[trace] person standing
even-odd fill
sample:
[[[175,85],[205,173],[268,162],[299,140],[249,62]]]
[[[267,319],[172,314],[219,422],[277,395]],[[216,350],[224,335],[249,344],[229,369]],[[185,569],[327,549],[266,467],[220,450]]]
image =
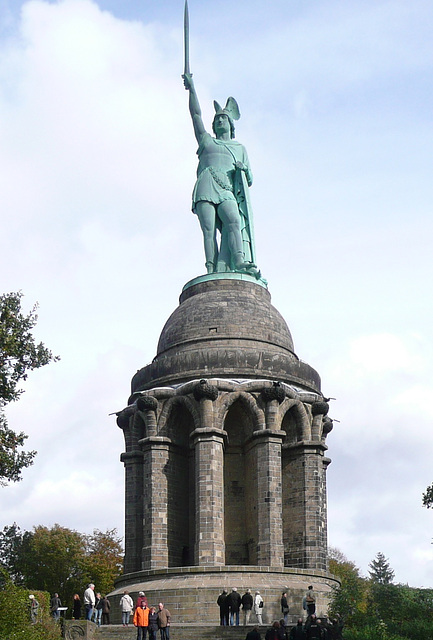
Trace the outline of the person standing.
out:
[[[105,595],[102,599],[102,625],[109,625],[110,623],[110,611],[111,607],[110,602],[106,596]]]
[[[262,596],[261,596],[259,591],[255,591],[254,604],[254,612],[256,616],[258,624],[261,625],[263,624],[262,619],[262,615],[263,611],[264,603]]]
[[[223,589],[222,593],[219,596],[217,600],[217,604],[220,610],[220,626],[229,626],[229,619],[227,599],[228,594],[226,589]]]
[[[75,620],[79,620],[81,617],[81,602],[79,594],[74,594],[73,601],[72,614],[72,618]]]
[[[239,626],[239,613],[241,602],[241,597],[237,591],[237,587],[233,587],[231,593],[227,597],[227,603],[230,614],[230,625],[233,626],[236,624],[236,626]]]
[[[137,608],[141,607],[141,604],[144,602],[148,608],[148,603],[147,598],[144,592],[142,591],[140,591],[138,595],[138,597],[135,606]]]
[[[149,610],[146,603],[142,601],[141,606],[136,608],[133,619],[133,623],[137,630],[137,640],[146,640],[148,628],[149,614]]]
[[[251,594],[251,590],[247,589],[243,595],[241,599],[242,608],[244,621],[244,626],[248,625],[250,620],[251,613],[253,605],[253,597]]]
[[[287,598],[287,592],[283,592],[282,595],[280,602],[281,607],[281,611],[283,615],[285,625],[287,626],[288,623],[288,619],[289,609]]]
[[[97,593],[96,596],[95,600],[94,615],[94,621],[97,626],[101,626],[102,612],[103,605],[102,602],[102,597],[100,593]]]
[[[95,596],[94,592],[95,586],[93,583],[90,583],[84,593],[84,602],[86,614],[86,620],[91,620],[95,603]]]
[[[60,617],[60,613],[59,609],[62,605],[58,593],[55,593],[51,599],[50,602],[50,610],[54,619],[54,620],[58,621]]]
[[[33,625],[37,622],[39,610],[39,606],[40,606],[38,601],[32,593],[30,596],[29,594],[30,604],[30,620]]]
[[[149,640],[157,640],[158,622],[158,614],[156,611],[155,607],[150,607],[149,612],[148,628],[149,636]]]
[[[305,599],[307,615],[310,616],[315,613],[315,609],[316,597],[312,585],[310,585],[306,594],[305,595]]]
[[[163,603],[160,602],[158,605],[158,612],[157,614],[158,626],[160,630],[160,634],[161,640],[169,640],[170,622],[171,616],[169,611],[165,608]]]
[[[297,623],[297,625],[291,629],[289,636],[289,640],[305,640],[306,636],[306,634],[303,625],[303,620],[302,618],[298,618]]]
[[[307,640],[322,640],[323,636],[322,630],[316,618],[315,614],[311,614],[307,621],[305,625],[305,629],[306,635]]]
[[[134,605],[133,601],[127,590],[125,590],[121,598],[120,603],[121,610],[122,614],[122,623],[124,627],[128,626],[129,624],[130,617],[132,613]]]

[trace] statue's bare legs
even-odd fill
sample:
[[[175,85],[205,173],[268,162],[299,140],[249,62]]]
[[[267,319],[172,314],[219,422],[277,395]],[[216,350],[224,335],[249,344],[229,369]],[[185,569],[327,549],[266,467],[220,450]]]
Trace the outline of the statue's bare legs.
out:
[[[235,269],[241,269],[245,268],[245,259],[243,250],[243,246],[241,234],[240,217],[238,206],[236,202],[232,200],[226,200],[219,204],[217,210],[218,216],[221,220],[227,241],[228,249]]]
[[[203,234],[204,242],[205,257],[206,261],[205,265],[208,273],[212,273],[216,267],[218,256],[218,248],[216,240],[216,210],[215,205],[205,201],[196,202],[195,209],[195,213],[197,214]]]

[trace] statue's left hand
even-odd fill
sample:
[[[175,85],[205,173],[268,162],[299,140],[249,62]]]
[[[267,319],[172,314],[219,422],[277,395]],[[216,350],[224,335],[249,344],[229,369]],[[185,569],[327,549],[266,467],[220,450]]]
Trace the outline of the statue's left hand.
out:
[[[247,169],[246,165],[242,162],[240,161],[236,161],[235,166],[238,170],[239,169],[243,171],[246,171]]]

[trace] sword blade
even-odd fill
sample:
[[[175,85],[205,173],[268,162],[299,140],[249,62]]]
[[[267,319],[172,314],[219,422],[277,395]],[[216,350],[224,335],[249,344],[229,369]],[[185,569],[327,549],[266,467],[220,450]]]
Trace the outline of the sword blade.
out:
[[[185,0],[184,15],[184,74],[190,74],[189,49],[189,19],[188,4],[187,0]]]

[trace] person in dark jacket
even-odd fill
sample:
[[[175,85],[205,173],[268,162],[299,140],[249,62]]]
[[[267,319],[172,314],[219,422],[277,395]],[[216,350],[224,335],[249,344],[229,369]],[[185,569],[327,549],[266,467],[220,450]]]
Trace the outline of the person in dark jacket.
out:
[[[229,613],[227,599],[228,594],[226,589],[223,589],[222,593],[219,596],[217,600],[217,604],[220,610],[220,626],[229,626]]]
[[[79,594],[75,594],[73,598],[73,603],[72,618],[75,620],[79,620],[81,617],[81,602]]]
[[[155,608],[156,607],[150,607],[148,623],[149,640],[156,640],[157,638],[158,624],[158,614]]]
[[[101,601],[102,603],[102,625],[109,625],[110,623],[110,611],[111,607],[110,602],[106,596],[104,596]]]
[[[236,624],[236,626],[239,626],[239,613],[241,602],[241,597],[237,591],[237,587],[233,587],[232,591],[227,597],[226,601],[229,609],[230,617],[230,625],[233,626]]]
[[[297,625],[291,629],[289,636],[289,640],[305,640],[306,637],[306,633],[303,624],[303,620],[302,618],[298,618],[297,623]]]
[[[274,621],[271,628],[269,628],[266,632],[265,636],[265,640],[279,640],[278,634],[280,629],[280,625],[278,621]]]
[[[261,640],[261,637],[257,626],[255,626],[252,630],[247,633],[245,640]]]
[[[250,618],[253,605],[253,598],[250,589],[247,589],[243,595],[241,599],[242,608],[244,621],[244,626],[248,625]]]
[[[337,614],[336,619],[335,617],[332,621],[332,625],[330,628],[330,635],[332,639],[333,640],[343,640],[342,631],[343,633],[344,624],[343,619]]]
[[[55,593],[51,599],[50,602],[50,610],[54,619],[59,621],[60,615],[60,611],[58,610],[62,605],[61,601],[59,597],[58,593]]]
[[[288,628],[285,623],[284,619],[281,619],[279,622],[278,636],[278,640],[288,640]]]
[[[317,621],[315,614],[312,614],[307,621],[305,625],[306,636],[307,640],[322,640],[323,638],[322,630],[320,626]]]
[[[288,621],[289,607],[287,599],[287,593],[283,591],[280,601],[281,608],[281,612],[283,615],[284,621],[286,626],[288,623]]]

